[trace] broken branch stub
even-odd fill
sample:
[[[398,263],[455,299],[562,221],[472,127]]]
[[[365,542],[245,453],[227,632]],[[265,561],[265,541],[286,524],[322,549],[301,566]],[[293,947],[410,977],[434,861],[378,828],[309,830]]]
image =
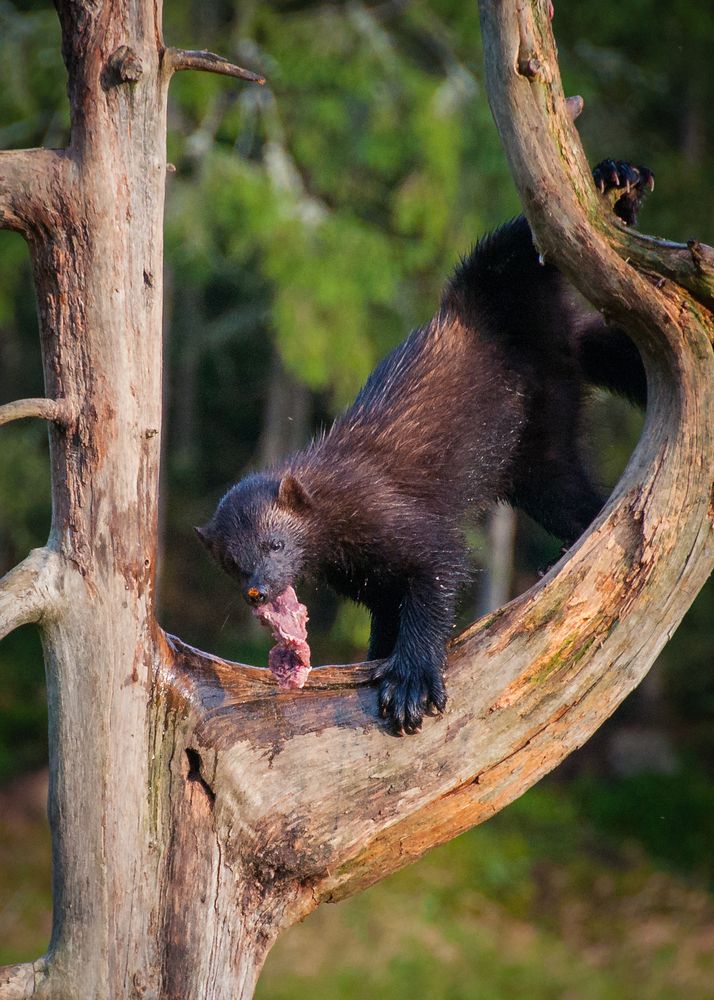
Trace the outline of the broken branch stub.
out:
[[[170,48],[165,51],[165,59],[172,72],[187,71],[191,70],[208,72],[237,78],[263,85],[266,78],[259,74],[236,65],[221,56],[206,50],[189,50],[174,48]]]
[[[40,397],[19,400],[0,406],[0,426],[17,420],[29,418],[40,418],[65,427],[71,423],[74,417],[73,410],[68,400],[62,399],[52,399]]]
[[[25,624],[37,623],[43,618],[54,614],[61,601],[61,581],[60,574],[61,560],[56,552],[48,547],[34,550],[19,564],[0,579],[0,639]]]

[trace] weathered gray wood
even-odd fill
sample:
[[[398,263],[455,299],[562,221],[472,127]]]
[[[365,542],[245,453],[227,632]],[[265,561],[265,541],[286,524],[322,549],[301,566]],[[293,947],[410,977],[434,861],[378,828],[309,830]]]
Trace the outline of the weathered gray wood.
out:
[[[50,429],[53,514],[51,543],[62,558],[63,612],[41,628],[47,671],[50,724],[50,823],[52,828],[54,917],[49,974],[38,994],[50,996],[109,997],[157,995],[161,976],[161,953],[156,930],[160,901],[163,834],[152,811],[152,688],[158,663],[152,643],[161,399],[162,220],[165,179],[165,121],[168,78],[161,65],[160,28],[154,3],[97,4],[64,0],[58,4],[69,83],[72,122],[70,148],[58,155],[29,223],[28,241],[34,265],[47,396],[69,399],[77,416],[70,427]]]
[[[61,560],[50,548],[34,549],[23,561],[0,580],[0,638],[4,637],[16,628],[26,624],[36,623],[43,619],[48,621],[60,602],[59,579]]]
[[[66,400],[52,399],[40,397],[19,400],[0,406],[0,425],[21,419],[35,417],[51,421],[65,426],[74,420],[75,416]]]
[[[0,633],[28,620],[40,622],[47,663],[51,757],[50,818],[53,832],[55,908],[53,939],[47,960],[0,973],[0,997],[249,998],[269,947],[280,931],[320,903],[357,891],[502,808],[583,742],[640,680],[692,601],[713,565],[714,383],[711,250],[662,244],[618,228],[601,206],[563,100],[546,8],[514,0],[483,0],[481,7],[491,102],[527,212],[543,252],[566,271],[596,304],[629,325],[646,358],[653,393],[643,436],[610,503],[584,538],[535,588],[468,629],[453,645],[448,666],[449,709],[414,738],[397,740],[377,718],[368,666],[315,669],[304,692],[279,693],[264,670],[223,662],[161,633],[153,606],[160,427],[162,226],[167,85],[177,56],[166,56],[154,0],[62,0],[58,3],[70,83],[72,138],[68,151],[0,154],[0,224],[25,234],[32,254],[38,296],[47,398],[67,400],[67,422],[51,426],[53,525],[48,546],[0,582]],[[655,284],[632,264],[665,277]]]

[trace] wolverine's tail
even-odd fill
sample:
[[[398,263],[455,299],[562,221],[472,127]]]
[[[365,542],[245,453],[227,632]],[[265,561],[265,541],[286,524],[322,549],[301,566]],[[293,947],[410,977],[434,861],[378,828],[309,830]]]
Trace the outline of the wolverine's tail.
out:
[[[605,326],[599,318],[581,330],[577,338],[577,352],[584,378],[593,384],[611,390],[643,408],[647,405],[647,386],[645,370],[639,352],[630,338],[619,328]]]

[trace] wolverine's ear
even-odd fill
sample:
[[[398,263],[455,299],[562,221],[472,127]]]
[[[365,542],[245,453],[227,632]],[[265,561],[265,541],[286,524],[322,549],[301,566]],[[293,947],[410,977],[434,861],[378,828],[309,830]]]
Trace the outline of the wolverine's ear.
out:
[[[297,478],[292,473],[286,472],[282,478],[278,490],[277,501],[278,505],[288,510],[295,512],[303,512],[309,508],[311,504],[310,497],[307,491]]]
[[[196,534],[204,546],[210,551],[212,551],[213,545],[213,541],[210,527],[207,525],[202,527],[198,526],[194,527]]]

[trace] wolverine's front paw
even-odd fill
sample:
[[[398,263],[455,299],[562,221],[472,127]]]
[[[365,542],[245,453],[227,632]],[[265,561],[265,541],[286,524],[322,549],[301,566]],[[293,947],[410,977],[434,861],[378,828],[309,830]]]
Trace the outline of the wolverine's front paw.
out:
[[[625,161],[607,159],[600,162],[593,170],[593,180],[602,194],[614,190],[623,192],[614,204],[613,211],[628,225],[635,225],[637,221],[637,213],[645,193],[654,189],[654,174],[646,167],[633,165]]]
[[[446,705],[446,694],[440,665],[404,663],[399,657],[391,656],[383,661],[375,670],[373,676],[379,685],[379,708],[381,716],[390,720],[396,735],[413,734],[421,730],[424,713],[442,713]]]

